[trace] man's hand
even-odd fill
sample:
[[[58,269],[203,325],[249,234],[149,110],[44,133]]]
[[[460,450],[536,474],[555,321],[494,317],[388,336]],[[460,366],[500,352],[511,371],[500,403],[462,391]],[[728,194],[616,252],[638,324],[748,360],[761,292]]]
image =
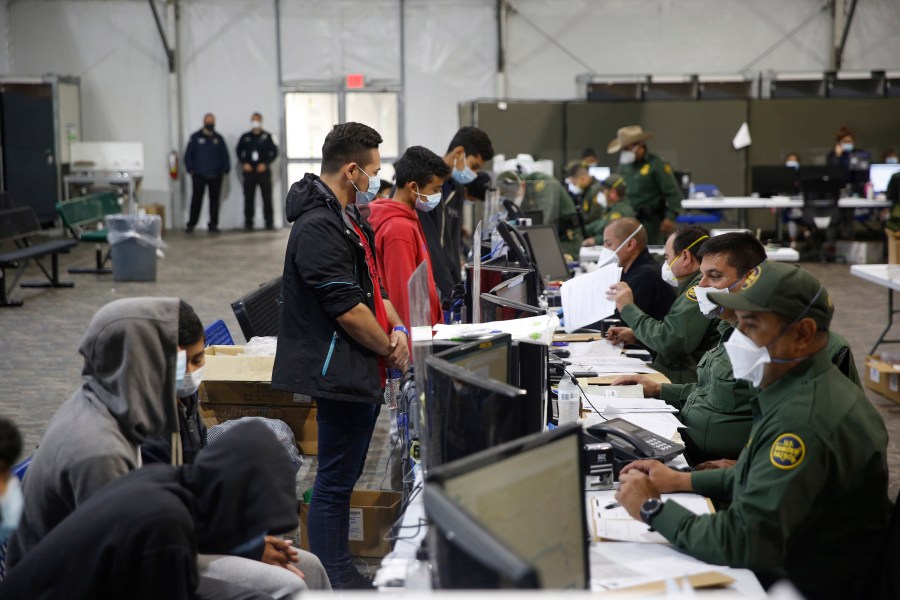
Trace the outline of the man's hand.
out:
[[[582,243],[583,248],[584,247],[597,245],[594,237],[589,237],[585,239],[584,239]]]
[[[617,386],[620,385],[631,385],[640,384],[643,389],[644,396],[651,398],[658,398],[661,391],[661,384],[651,379],[644,375],[625,375],[614,380],[611,385]]]
[[[264,163],[259,163],[256,168],[256,172],[259,173],[264,173],[267,171],[267,167]]]
[[[243,163],[243,171],[248,173],[251,172],[252,172],[252,165],[249,163]]]
[[[610,342],[616,344],[622,343],[627,344],[635,344],[637,341],[632,329],[627,327],[610,327],[607,331],[607,337]]]
[[[648,476],[656,489],[661,493],[682,492],[688,492],[693,491],[690,473],[684,473],[671,468],[656,460],[638,460],[623,467],[620,473],[620,482],[623,475],[634,472],[640,472]]]
[[[293,573],[302,579],[305,579],[305,575],[294,564],[298,559],[298,551],[291,546],[291,542],[274,536],[265,536],[265,548],[261,561],[267,564],[281,567]]]
[[[409,357],[408,342],[406,334],[401,331],[392,331],[389,337],[390,343],[390,352],[386,359],[389,367],[398,369],[404,372],[408,369]]]
[[[620,313],[625,306],[629,305],[634,303],[633,293],[629,285],[623,282],[619,282],[609,287],[607,294],[607,299],[615,302],[617,309]]]
[[[708,461],[701,463],[695,466],[695,470],[710,470],[722,468],[729,468],[734,466],[737,461],[723,458],[718,460]]]
[[[660,225],[660,232],[667,236],[674,232],[676,228],[676,223],[668,218],[664,219]]]
[[[619,477],[620,485],[616,493],[615,498],[619,503],[634,519],[641,520],[640,509],[644,502],[651,498],[660,498],[660,493],[651,480],[645,473],[635,469],[628,473],[622,472]]]

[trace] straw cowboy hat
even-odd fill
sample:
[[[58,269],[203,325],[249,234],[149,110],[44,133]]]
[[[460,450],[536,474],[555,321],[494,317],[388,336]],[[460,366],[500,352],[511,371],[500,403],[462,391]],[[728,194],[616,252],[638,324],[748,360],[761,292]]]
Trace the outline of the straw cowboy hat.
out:
[[[618,152],[623,148],[635,143],[653,138],[653,134],[648,132],[644,132],[639,125],[621,127],[617,132],[616,138],[609,143],[607,147],[607,153],[612,154]]]

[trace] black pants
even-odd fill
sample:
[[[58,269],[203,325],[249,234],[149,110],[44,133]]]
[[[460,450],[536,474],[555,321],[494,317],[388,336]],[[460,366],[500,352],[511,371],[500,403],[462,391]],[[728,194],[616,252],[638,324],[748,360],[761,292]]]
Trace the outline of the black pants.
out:
[[[262,197],[263,213],[266,227],[273,227],[272,191],[271,174],[268,169],[263,173],[254,172],[245,172],[243,185],[244,193],[244,208],[245,226],[252,227],[254,222],[255,210],[255,191],[258,184]]]
[[[223,176],[219,175],[208,177],[196,174],[192,176],[193,186],[192,197],[190,211],[190,216],[187,227],[193,229],[197,224],[202,207],[204,191],[207,186],[209,190],[209,228],[217,228],[218,224],[219,210],[219,202]]]

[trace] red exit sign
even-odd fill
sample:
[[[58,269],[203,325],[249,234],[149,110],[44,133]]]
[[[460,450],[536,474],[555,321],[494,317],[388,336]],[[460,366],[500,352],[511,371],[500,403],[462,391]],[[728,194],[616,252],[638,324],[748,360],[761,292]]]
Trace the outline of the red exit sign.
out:
[[[346,77],[346,89],[358,89],[364,87],[364,74],[348,74]]]

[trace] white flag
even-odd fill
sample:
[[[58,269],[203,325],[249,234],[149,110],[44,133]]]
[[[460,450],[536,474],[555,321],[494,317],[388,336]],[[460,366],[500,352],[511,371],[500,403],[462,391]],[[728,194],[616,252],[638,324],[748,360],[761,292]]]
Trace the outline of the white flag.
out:
[[[732,143],[735,150],[738,150],[749,146],[752,142],[748,125],[745,121],[741,126],[734,138]]]

